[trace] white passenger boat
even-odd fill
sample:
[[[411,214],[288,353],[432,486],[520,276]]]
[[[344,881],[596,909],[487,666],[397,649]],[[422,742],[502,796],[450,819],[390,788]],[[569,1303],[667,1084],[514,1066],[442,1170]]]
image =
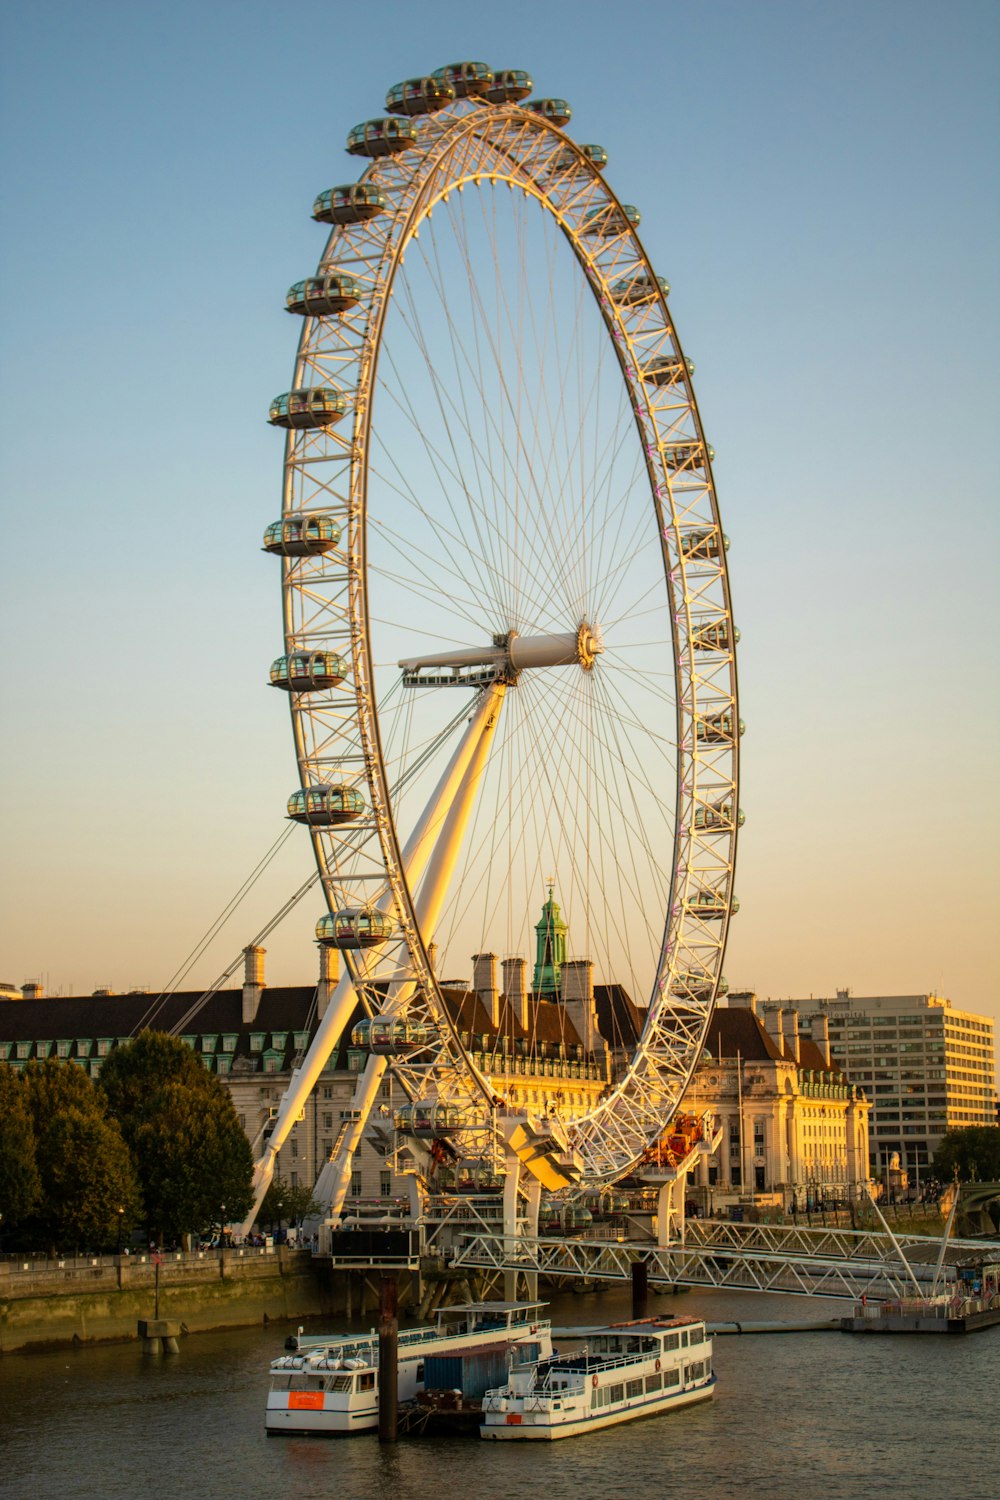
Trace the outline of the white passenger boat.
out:
[[[349,1435],[378,1427],[378,1336],[374,1330],[368,1334],[296,1339],[296,1349],[272,1361],[265,1419],[266,1431],[273,1434]],[[544,1302],[482,1302],[441,1309],[434,1326],[401,1330],[398,1337],[398,1388],[400,1401],[412,1398],[424,1385],[424,1360],[429,1356],[498,1344],[518,1346],[528,1358],[548,1358],[552,1352],[550,1319],[542,1317]]]
[[[712,1366],[712,1345],[703,1322],[691,1318],[637,1320],[588,1330],[585,1345],[576,1351],[513,1366],[505,1386],[485,1393],[481,1437],[494,1440],[554,1440],[669,1411],[712,1397],[715,1381]]]

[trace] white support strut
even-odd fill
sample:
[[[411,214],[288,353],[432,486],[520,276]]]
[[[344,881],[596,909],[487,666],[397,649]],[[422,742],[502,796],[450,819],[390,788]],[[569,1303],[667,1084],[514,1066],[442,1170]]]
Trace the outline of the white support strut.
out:
[[[485,698],[489,707],[464,774],[449,806],[413,908],[425,942],[430,942],[437,925],[466,832],[499,717],[499,711],[507,686],[502,680],[493,684]],[[314,1199],[326,1209],[326,1218],[338,1221],[350,1183],[353,1159],[388,1064],[386,1057],[371,1053],[355,1087],[348,1127],[335,1157],[324,1165],[314,1189]],[[415,983],[405,976],[392,982],[384,1013],[404,1010]]]
[[[338,1044],[357,1000],[350,976],[345,972],[341,977],[300,1068],[294,1070],[281,1104],[272,1134],[255,1166],[253,1180],[254,1202],[241,1227],[241,1234],[249,1233],[271,1181],[277,1157],[330,1056]],[[471,721],[403,851],[404,868],[411,886],[421,878],[439,841],[448,831],[452,806],[483,737],[491,740],[505,687],[502,683],[492,685],[482,696],[471,717]],[[390,903],[389,895],[377,904],[384,910]]]

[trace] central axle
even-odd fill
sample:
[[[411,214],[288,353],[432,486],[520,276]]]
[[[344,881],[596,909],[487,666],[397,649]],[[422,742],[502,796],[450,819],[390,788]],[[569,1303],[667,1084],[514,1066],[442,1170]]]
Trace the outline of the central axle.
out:
[[[534,636],[521,636],[514,631],[495,637],[491,645],[478,647],[457,647],[445,652],[418,656],[399,661],[405,686],[478,686],[501,679],[513,683],[521,671],[548,667],[576,665],[591,672],[597,657],[605,651],[600,626],[582,623],[575,632]]]

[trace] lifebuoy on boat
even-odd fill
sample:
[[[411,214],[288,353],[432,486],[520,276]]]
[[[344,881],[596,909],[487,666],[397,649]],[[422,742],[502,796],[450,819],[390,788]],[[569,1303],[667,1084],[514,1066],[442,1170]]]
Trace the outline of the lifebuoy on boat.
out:
[[[598,1385],[598,1377],[596,1374],[592,1376],[592,1387],[596,1388]]]
[[[655,1369],[658,1373],[661,1368],[661,1362],[659,1358],[655,1359]]]

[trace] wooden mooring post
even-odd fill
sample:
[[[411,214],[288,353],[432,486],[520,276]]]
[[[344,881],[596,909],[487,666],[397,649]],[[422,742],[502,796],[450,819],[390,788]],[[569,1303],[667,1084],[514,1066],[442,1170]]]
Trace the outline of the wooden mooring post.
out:
[[[378,1397],[378,1436],[381,1443],[395,1442],[397,1438],[398,1418],[398,1312],[397,1282],[395,1276],[383,1276],[380,1283]]]
[[[648,1268],[645,1261],[634,1261],[631,1267],[632,1319],[643,1319],[647,1316],[648,1300]]]

